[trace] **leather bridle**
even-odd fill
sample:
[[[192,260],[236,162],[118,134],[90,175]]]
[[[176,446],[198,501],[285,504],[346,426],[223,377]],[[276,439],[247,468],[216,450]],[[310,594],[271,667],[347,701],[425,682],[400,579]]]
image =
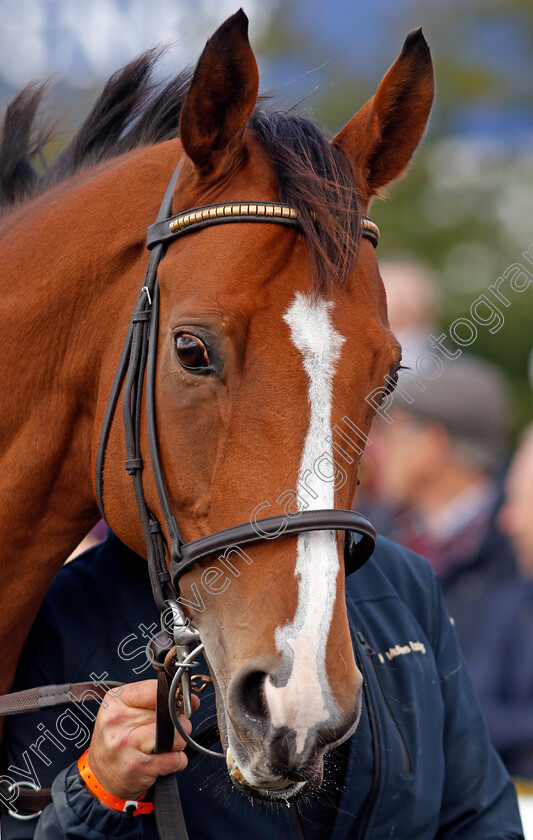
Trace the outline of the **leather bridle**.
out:
[[[286,517],[279,515],[230,527],[187,543],[183,539],[169,502],[160,460],[156,423],[155,386],[159,309],[158,266],[169,244],[178,238],[211,225],[240,222],[277,224],[299,227],[298,213],[286,204],[267,202],[244,202],[209,205],[171,216],[172,200],[179,169],[179,162],[168,186],[155,223],[148,228],[147,243],[150,255],[144,281],[132,315],[103,420],[96,459],[96,493],[100,511],[104,517],[103,476],[107,443],[121,391],[126,451],[125,469],[132,477],[136,500],[144,534],[150,579],[155,601],[161,615],[172,610],[173,632],[167,648],[161,652],[155,664],[160,666],[172,650],[173,663],[168,701],[171,718],[184,739],[197,751],[224,759],[223,753],[214,752],[190,738],[181,725],[176,710],[176,691],[181,688],[184,713],[189,718],[191,713],[191,669],[195,664],[194,659],[203,649],[198,633],[191,625],[180,606],[178,598],[180,577],[199,561],[211,555],[258,541],[318,530],[345,530],[344,555],[346,574],[350,574],[362,566],[374,551],[376,535],[371,523],[359,513],[346,510],[311,510]],[[140,444],[142,391],[146,379],[146,418],[151,466],[170,542],[169,561],[167,566],[164,538],[160,523],[147,504],[143,487],[143,461]],[[377,245],[379,234],[377,226],[364,216],[361,221],[361,235]],[[189,652],[190,643],[195,643],[194,651]]]

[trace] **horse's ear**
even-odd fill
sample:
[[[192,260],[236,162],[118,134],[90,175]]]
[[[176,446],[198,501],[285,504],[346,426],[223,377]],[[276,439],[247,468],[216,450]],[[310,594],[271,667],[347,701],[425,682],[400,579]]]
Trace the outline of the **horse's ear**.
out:
[[[256,61],[248,39],[248,18],[241,9],[222,24],[208,41],[196,67],[182,110],[180,120],[180,135],[185,151],[201,175],[208,175],[234,163],[243,147],[243,137],[246,124],[257,102],[259,78]]]
[[[334,139],[334,143],[342,147],[345,152],[355,160],[366,182],[369,198],[381,188],[399,176],[408,164],[425,130],[434,96],[433,67],[429,47],[420,29],[408,34],[400,55],[384,76],[375,95],[364,105]]]

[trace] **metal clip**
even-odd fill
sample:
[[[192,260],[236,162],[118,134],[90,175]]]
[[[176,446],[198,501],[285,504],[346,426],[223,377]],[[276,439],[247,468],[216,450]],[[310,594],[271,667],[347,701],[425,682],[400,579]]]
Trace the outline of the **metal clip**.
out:
[[[200,642],[200,637],[198,631],[194,630],[190,627],[190,623],[177,601],[170,599],[167,602],[173,614],[173,634],[176,647],[175,656],[178,665],[186,661],[189,655],[189,644]],[[182,687],[183,710],[187,719],[190,719],[192,713],[190,671],[186,668],[183,672],[181,681]]]
[[[191,628],[189,620],[185,615],[178,603],[172,599],[168,599],[167,602],[173,614],[173,631],[174,641],[177,647],[186,646],[190,644],[199,642],[200,636],[197,630]]]
[[[141,292],[145,292],[147,296],[148,302],[151,308],[152,305],[152,303],[151,296],[149,290],[147,286],[143,286],[141,290]]]

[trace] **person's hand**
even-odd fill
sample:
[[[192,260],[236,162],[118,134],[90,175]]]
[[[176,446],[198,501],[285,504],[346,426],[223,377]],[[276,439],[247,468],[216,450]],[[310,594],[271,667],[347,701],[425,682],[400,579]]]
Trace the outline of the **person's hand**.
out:
[[[184,753],[185,743],[176,730],[172,751],[156,754],[151,753],[155,745],[157,679],[137,682],[123,686],[119,693],[117,689],[107,694],[97,716],[87,758],[91,770],[96,779],[107,792],[118,798],[136,800],[154,783],[157,777],[183,770],[187,765],[187,758]],[[192,728],[191,723],[181,716],[184,727],[189,734]],[[199,707],[199,699],[192,694],[193,711]]]

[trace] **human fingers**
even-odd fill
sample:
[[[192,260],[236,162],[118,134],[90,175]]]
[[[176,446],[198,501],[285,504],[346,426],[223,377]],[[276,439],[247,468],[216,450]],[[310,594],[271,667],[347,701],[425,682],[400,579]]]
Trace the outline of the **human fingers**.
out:
[[[105,700],[110,701],[117,699],[125,705],[131,708],[156,709],[157,695],[157,679],[149,679],[127,684],[117,689],[113,689],[107,694]]]
[[[147,755],[152,754],[154,749],[156,738],[156,725],[154,721],[143,726],[138,726],[128,739],[128,746],[134,749],[137,749]],[[186,742],[175,728],[173,744],[171,748],[172,751],[180,751],[184,750],[186,746]],[[186,732],[190,734],[192,730],[192,723],[182,715],[180,715],[181,722]]]
[[[188,760],[186,754],[182,751],[171,751],[159,754],[151,754],[147,755],[137,750],[129,748],[123,751],[105,766],[97,763],[93,743],[91,743],[87,757],[89,767],[93,775],[102,787],[113,796],[123,799],[137,800],[153,785],[159,776],[182,771],[187,766]]]

